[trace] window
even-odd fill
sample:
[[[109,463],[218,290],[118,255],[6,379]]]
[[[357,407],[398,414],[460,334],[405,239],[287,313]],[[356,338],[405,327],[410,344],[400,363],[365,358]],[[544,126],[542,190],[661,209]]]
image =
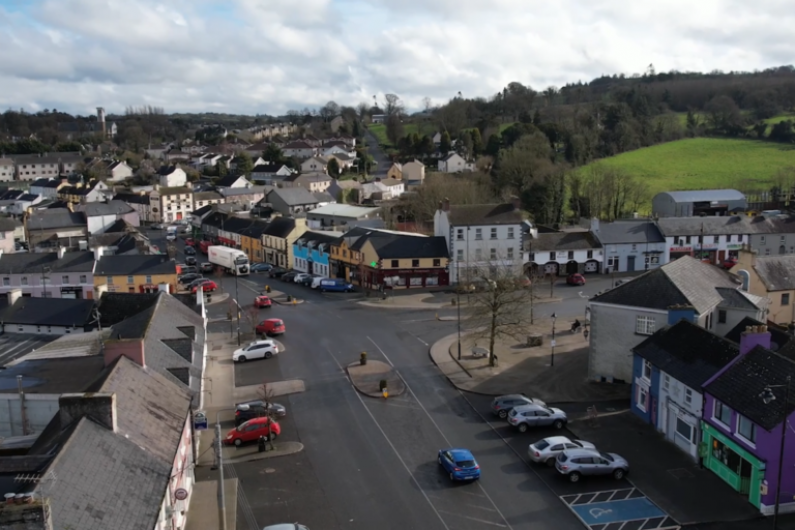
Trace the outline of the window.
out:
[[[720,324],[725,324],[727,320],[727,314],[726,310],[719,309],[718,314],[718,320]]]
[[[762,245],[766,244],[766,236],[760,236],[760,241]]]
[[[593,252],[592,250],[588,250],[587,253],[587,259],[592,259],[593,257]]]
[[[549,255],[549,260],[552,261],[556,260],[556,252],[550,252]]]
[[[441,259],[433,259],[433,267],[440,267],[441,265]]]
[[[394,268],[399,268],[399,260],[391,260],[391,267]]]
[[[490,230],[490,238],[493,239],[497,239],[497,229],[496,227],[492,227]]]
[[[619,257],[617,256],[613,256],[608,258],[608,269],[611,271],[617,271],[619,268]]]
[[[10,278],[8,277],[4,277],[3,280],[3,285],[5,286],[9,286],[10,284]]]
[[[574,259],[574,251],[568,251],[567,255],[567,259],[572,260]]]
[[[767,248],[765,250],[765,255],[768,256],[770,255],[770,250],[771,249]]]
[[[655,332],[655,321],[654,317],[648,316],[636,316],[636,334],[651,335]]]
[[[129,284],[133,284],[134,282],[134,276],[128,276],[127,279],[127,283]]]
[[[780,235],[780,241],[782,244],[786,242],[786,238],[783,234],[781,237]]]
[[[727,243],[731,243],[732,242],[733,234],[732,236],[731,234],[727,236]]]
[[[690,443],[694,443],[694,428],[689,424],[681,419],[677,417],[676,428],[676,435],[684,439]]]
[[[648,389],[641,384],[635,386],[637,389],[636,404],[637,407],[645,413],[647,409],[648,395]]]
[[[108,276],[107,279],[107,284],[109,285],[113,285],[113,278],[112,276]]]
[[[464,252],[462,249],[458,249],[456,258],[458,262],[464,261]]]
[[[670,376],[666,374],[663,379],[663,386],[665,390],[669,390],[670,388]]]
[[[459,240],[464,240],[464,230],[461,228],[460,228],[456,230],[456,239]]]
[[[20,282],[22,286],[27,286],[28,284],[28,278],[26,277],[22,277]]]
[[[476,228],[476,232],[475,239],[477,240],[481,240],[482,238],[482,228]]]
[[[418,259],[412,259],[412,268],[416,268],[420,266],[420,260]]]
[[[647,256],[644,260],[646,264],[659,264],[659,257],[657,256]]]
[[[475,253],[476,257],[476,260],[480,261],[482,258],[482,253],[480,248],[478,248]]]
[[[634,251],[638,250],[637,249],[637,245],[636,244],[632,244],[631,246],[631,250]]]
[[[70,283],[69,276],[67,275],[63,275],[62,278],[62,284],[68,284]]]
[[[87,282],[87,275],[80,275],[79,279],[81,284],[86,284]]]
[[[715,400],[714,403],[713,415],[713,419],[721,423],[728,429],[731,419],[731,410],[724,404],[718,400]]]
[[[507,250],[507,256],[506,254],[507,259],[513,259],[514,257],[514,248],[510,247]]]
[[[756,427],[754,423],[743,415],[738,414],[737,430],[737,434],[750,443],[755,445],[756,435]]]
[[[692,401],[693,393],[691,389],[687,388],[686,390],[685,388],[685,395],[684,400],[686,404],[692,404]]]
[[[508,231],[507,236],[508,239],[514,239],[514,227],[508,227]]]
[[[781,298],[781,305],[789,305],[790,301],[790,294],[788,293],[782,293]]]
[[[651,363],[647,360],[644,360],[642,370],[642,378],[648,381],[651,381],[652,373],[652,367]]]
[[[718,244],[720,239],[720,237],[718,236],[714,236],[713,241],[713,243]]]
[[[738,242],[743,242],[743,238],[745,237],[741,234],[739,235],[738,236]]]
[[[686,236],[686,244],[691,244],[691,236]]]
[[[148,284],[152,284],[152,276],[148,275],[147,275],[145,279],[146,283]]]
[[[497,249],[495,248],[491,248],[490,251],[490,259],[492,260],[496,260],[497,258]]]

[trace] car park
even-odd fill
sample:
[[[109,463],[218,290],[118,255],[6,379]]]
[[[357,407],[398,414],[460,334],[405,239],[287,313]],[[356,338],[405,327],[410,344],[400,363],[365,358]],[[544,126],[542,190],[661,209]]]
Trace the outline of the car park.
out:
[[[250,420],[256,418],[269,416],[279,418],[285,417],[287,413],[286,409],[283,405],[276,403],[266,403],[262,401],[255,401],[237,404],[235,412],[235,427]]]
[[[545,405],[543,401],[520,394],[509,394],[496,397],[492,400],[491,407],[492,412],[500,418],[506,419],[511,411],[515,406],[536,404]]]
[[[471,481],[479,479],[481,475],[480,467],[472,454],[468,449],[458,448],[440,449],[437,459],[438,463],[448,474],[451,481]]]
[[[585,279],[583,275],[578,273],[567,275],[566,282],[568,285],[577,286],[582,286],[586,283]]]
[[[233,362],[244,362],[255,359],[268,359],[280,352],[277,344],[272,340],[266,339],[254,341],[247,345],[234,351],[232,358]]]
[[[268,417],[261,417],[252,419],[231,430],[223,440],[224,445],[232,445],[239,447],[245,443],[258,441],[260,437],[264,436],[266,437],[270,436],[272,440],[276,439],[281,433],[280,426],[277,422]]]
[[[623,479],[629,472],[629,465],[626,459],[614,453],[601,452],[594,449],[574,449],[564,451],[557,456],[555,463],[555,467],[558,473],[567,477],[572,482],[578,482],[582,476],[600,476],[611,475],[617,480]]]
[[[271,319],[267,319],[259,323],[256,327],[256,333],[262,335],[268,336],[281,335],[285,333],[286,329],[284,322],[280,319],[273,318]]]
[[[508,423],[519,430],[519,432],[525,432],[532,427],[538,427],[551,426],[557,429],[561,429],[567,424],[568,420],[565,412],[560,409],[547,407],[546,405],[533,404],[514,407],[508,415]]]
[[[554,466],[558,454],[565,450],[582,449],[596,449],[593,443],[580,440],[571,440],[564,436],[555,436],[542,439],[528,446],[528,455],[531,461],[538,463],[543,463],[549,466]]]
[[[261,295],[254,298],[254,306],[258,308],[262,308],[266,307],[268,308],[272,307],[272,301],[269,296]]]

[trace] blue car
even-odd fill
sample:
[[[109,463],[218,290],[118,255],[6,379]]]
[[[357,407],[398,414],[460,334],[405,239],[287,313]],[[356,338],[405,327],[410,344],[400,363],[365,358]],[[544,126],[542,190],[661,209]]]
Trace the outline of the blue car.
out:
[[[273,268],[272,265],[265,263],[259,263],[252,265],[250,269],[252,273],[253,272],[267,272],[271,270]]]
[[[440,450],[438,454],[438,463],[449,475],[450,480],[455,481],[467,481],[479,479],[481,474],[480,468],[471,452],[466,449],[454,448]]]

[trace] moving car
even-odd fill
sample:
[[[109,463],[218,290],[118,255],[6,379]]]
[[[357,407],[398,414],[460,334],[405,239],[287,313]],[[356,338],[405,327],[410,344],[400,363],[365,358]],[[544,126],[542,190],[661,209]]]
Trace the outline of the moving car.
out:
[[[309,279],[311,280],[312,276],[311,274],[305,273],[301,272],[303,273],[298,273],[294,276],[294,280],[292,280],[296,283],[302,283],[304,280]]]
[[[252,265],[250,269],[252,273],[253,272],[266,272],[270,271],[273,267],[272,265],[265,263],[257,263]]]
[[[272,267],[269,271],[269,276],[272,278],[279,278],[288,272],[288,269],[284,268],[285,267],[274,266],[276,267]]]
[[[262,401],[255,401],[237,404],[235,414],[235,425],[237,426],[250,420],[256,418],[269,416],[274,417],[281,418],[286,416],[286,409],[283,405],[275,403],[268,403],[266,404]]]
[[[214,272],[214,265],[208,262],[204,262],[200,264],[199,269],[202,273],[210,273]]]
[[[582,286],[586,283],[585,279],[583,275],[578,273],[567,275],[566,282],[569,285],[578,286]]]
[[[491,406],[492,412],[500,418],[505,419],[513,408],[517,406],[534,404],[545,405],[543,401],[533,398],[528,397],[522,394],[510,394],[508,395],[498,396],[492,400]]]
[[[189,237],[185,239],[185,245],[187,246],[194,247],[196,243],[195,239],[191,237]]]
[[[194,284],[191,288],[191,292],[195,294],[200,287],[204,292],[214,292],[217,288],[217,284],[211,280],[206,279],[200,283]]]
[[[190,284],[198,279],[203,279],[202,275],[198,273],[187,273],[179,276],[178,281],[181,284]]]
[[[540,463],[544,463],[549,466],[554,466],[558,454],[565,450],[582,449],[595,449],[595,445],[589,442],[578,440],[571,440],[563,435],[545,438],[528,446],[528,456],[533,462]]]
[[[272,301],[269,297],[264,295],[260,295],[255,298],[254,302],[254,306],[258,308],[268,307],[268,308],[272,307]]]
[[[460,448],[441,449],[438,454],[438,463],[449,475],[450,481],[466,481],[479,479],[481,475],[480,467],[472,454],[469,450]]]
[[[184,250],[184,254],[187,256],[195,256],[196,254],[196,249],[191,246],[186,246]]]
[[[557,429],[561,429],[566,425],[568,421],[566,413],[560,409],[548,407],[544,405],[533,404],[515,407],[508,415],[508,423],[522,432],[526,432],[531,427],[552,426]]]
[[[280,280],[284,282],[293,282],[295,277],[299,273],[292,271],[284,273],[280,276]]]
[[[268,359],[274,355],[279,353],[279,348],[273,340],[267,339],[254,341],[243,347],[234,351],[232,356],[233,362],[245,362],[249,360],[257,359],[261,358]]]
[[[270,436],[273,441],[281,434],[280,425],[275,421],[268,417],[261,417],[252,419],[231,430],[223,440],[224,445],[232,445],[239,447],[245,443],[258,441],[261,436]]]
[[[268,319],[261,322],[256,326],[256,333],[259,334],[268,336],[281,335],[285,333],[286,329],[284,323],[281,319],[274,319]]]
[[[185,260],[186,264],[190,266],[197,266],[198,263],[196,257],[195,257],[191,255],[186,255]]]
[[[568,477],[571,482],[578,482],[582,476],[591,475],[611,475],[617,480],[623,479],[629,472],[629,464],[624,458],[614,453],[600,452],[594,449],[573,449],[564,451],[558,455],[555,464],[556,469],[560,474]]]

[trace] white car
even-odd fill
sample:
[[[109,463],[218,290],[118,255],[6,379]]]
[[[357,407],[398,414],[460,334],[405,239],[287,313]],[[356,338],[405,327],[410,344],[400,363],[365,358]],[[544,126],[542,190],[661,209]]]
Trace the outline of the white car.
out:
[[[283,524],[269,525],[261,530],[310,530],[306,526],[296,523],[287,523]]]
[[[554,466],[557,456],[565,450],[576,449],[589,449],[596,450],[595,445],[589,442],[581,440],[571,440],[564,436],[552,436],[529,445],[528,450],[528,455],[531,460],[536,463],[544,463],[549,466]]]
[[[304,280],[312,277],[312,275],[308,273],[299,273],[295,275],[294,280],[293,278],[294,283],[300,283]]]
[[[233,352],[233,362],[245,362],[249,360],[261,358],[268,359],[274,355],[279,353],[279,349],[274,340],[268,339],[263,340],[257,340]]]

